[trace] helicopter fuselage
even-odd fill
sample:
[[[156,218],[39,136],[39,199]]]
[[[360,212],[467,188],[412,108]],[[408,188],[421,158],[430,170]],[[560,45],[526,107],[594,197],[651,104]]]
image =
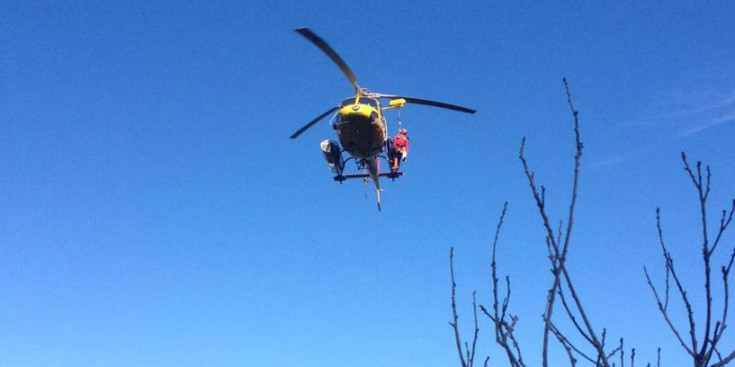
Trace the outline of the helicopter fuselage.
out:
[[[377,100],[370,98],[360,97],[359,99],[353,98],[343,101],[339,110],[335,118],[334,127],[337,133],[341,145],[346,152],[357,159],[365,159],[376,158],[385,148],[388,139],[387,126],[379,104]]]

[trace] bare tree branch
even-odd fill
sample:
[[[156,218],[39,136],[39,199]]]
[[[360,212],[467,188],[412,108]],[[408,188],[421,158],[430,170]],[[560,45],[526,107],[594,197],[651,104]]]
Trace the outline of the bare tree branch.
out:
[[[635,367],[635,354],[636,350],[637,349],[633,348],[631,350],[631,367]]]
[[[560,222],[559,230],[555,232],[550,223],[545,204],[545,198],[546,190],[544,186],[537,186],[534,175],[529,166],[525,156],[525,138],[522,139],[519,156],[546,233],[546,243],[553,276],[553,281],[548,293],[543,319],[545,323],[542,348],[542,363],[544,367],[548,367],[548,344],[549,334],[553,333],[567,351],[573,350],[578,353],[565,336],[554,325],[552,321],[553,312],[557,295],[561,298],[564,309],[580,335],[594,348],[597,355],[597,364],[609,366],[608,358],[604,350],[604,340],[598,338],[585,311],[579,296],[576,291],[566,266],[566,259],[572,234],[579,181],[580,166],[583,147],[580,137],[579,126],[579,113],[574,107],[569,86],[565,78],[563,81],[568,103],[574,122],[575,145],[574,168],[571,194],[565,228],[562,232],[562,222]],[[568,292],[574,305],[568,303],[564,292]],[[575,315],[579,315],[581,323],[577,320]]]
[[[660,299],[656,290],[645,267],[644,270],[648,283],[652,290],[659,306],[659,309],[662,313],[668,325],[677,338],[684,349],[693,357],[696,355],[697,343],[696,339],[693,314],[692,308],[687,295],[677,277],[674,268],[673,259],[664,242],[659,207],[656,210],[656,220],[657,232],[665,263],[665,267],[667,276],[666,280],[666,304],[662,305]],[[667,308],[669,297],[669,284],[668,280],[670,275],[674,277],[675,282],[686,307],[690,326],[690,337],[691,347],[686,344],[678,330],[671,321]]]
[[[565,337],[563,333],[560,332],[556,326],[552,323],[552,327],[551,332],[557,339],[564,348],[570,361],[570,366],[575,366],[577,361],[574,353],[578,354],[583,358],[587,360],[592,363],[596,362],[588,356],[582,351],[576,347]]]
[[[563,308],[565,311],[569,319],[570,319],[580,335],[589,343],[593,343],[593,340],[587,334],[583,329],[577,320],[570,307],[562,290],[560,290],[558,294],[562,303]]]
[[[453,246],[450,250],[450,270],[452,286],[451,289],[451,304],[452,308],[453,322],[449,322],[449,325],[453,327],[455,338],[455,342],[462,367],[472,367],[474,362],[474,357],[476,344],[479,332],[477,321],[476,305],[475,298],[475,294],[473,291],[473,309],[475,328],[471,350],[465,342],[466,356],[463,354],[458,322],[458,315],[456,307],[456,284],[454,275],[453,252]]]
[[[681,156],[685,171],[696,189],[698,197],[702,236],[701,249],[705,281],[705,308],[704,329],[700,339],[698,339],[696,325],[694,318],[694,311],[684,286],[676,271],[671,253],[667,249],[663,240],[660,217],[660,209],[656,211],[657,228],[660,242],[663,252],[667,277],[666,302],[662,304],[661,300],[645,268],[644,272],[660,310],[666,322],[682,346],[693,359],[694,367],[703,367],[708,366],[713,356],[717,355],[718,361],[711,366],[723,367],[735,358],[735,349],[723,359],[718,347],[726,329],[729,304],[729,276],[732,265],[735,260],[735,247],[726,266],[721,267],[724,292],[722,307],[721,320],[715,320],[713,307],[712,284],[712,267],[711,262],[714,252],[718,247],[725,232],[732,221],[735,210],[735,199],[731,203],[730,210],[723,210],[716,233],[711,241],[708,221],[707,202],[711,189],[711,172],[708,165],[705,169],[707,173],[703,174],[702,165],[698,160],[695,170],[690,166],[686,154],[682,152]],[[690,345],[686,345],[677,329],[673,324],[668,313],[668,278],[669,274],[673,279],[686,309],[689,326]]]
[[[493,288],[493,312],[491,315],[484,306],[480,306],[482,312],[494,323],[495,337],[496,343],[503,348],[511,366],[516,367],[525,367],[519,345],[513,334],[517,318],[508,313],[508,308],[511,292],[509,277],[506,277],[506,294],[502,301],[502,307],[499,295],[499,280],[497,274],[497,266],[496,257],[498,238],[507,210],[507,202],[505,202],[495,232],[492,247],[491,269]],[[510,322],[505,318],[510,316]]]
[[[693,357],[694,353],[686,344],[678,331],[672,322],[665,307],[662,303],[655,287],[653,284],[646,267],[644,267],[644,272],[650,288],[651,288],[660,310],[667,324],[675,335],[678,340],[684,349]]]
[[[728,356],[724,358],[720,358],[720,361],[716,363],[712,364],[712,366],[710,367],[723,367],[730,363],[731,361],[735,360],[735,350],[733,350]]]

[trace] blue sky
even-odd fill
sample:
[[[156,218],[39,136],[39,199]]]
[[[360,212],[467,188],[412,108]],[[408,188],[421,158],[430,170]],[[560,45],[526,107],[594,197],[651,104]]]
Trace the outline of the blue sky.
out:
[[[575,143],[561,77],[568,78],[580,120],[584,150],[577,217],[568,263],[595,326],[637,348],[637,362],[655,361],[656,347],[663,347],[662,362],[669,367],[689,364],[658,313],[642,272],[645,264],[660,281],[664,272],[655,230],[655,208],[661,206],[665,236],[693,295],[701,292],[696,195],[681,167],[680,151],[713,167],[712,217],[735,195],[735,68],[735,6],[728,2],[557,2],[417,1],[360,3],[342,2],[125,2],[4,2],[0,7],[0,292],[0,366],[344,366],[458,365],[450,327],[448,249],[454,245],[462,328],[469,335],[471,292],[477,289],[479,303],[490,304],[490,242],[503,202],[510,203],[499,245],[499,271],[512,277],[512,309],[520,318],[518,335],[530,366],[540,362],[541,315],[549,282],[542,227],[517,157],[522,136],[527,138],[526,156],[547,192],[550,214],[555,222],[566,217]],[[318,142],[334,135],[325,122],[292,141],[289,134],[352,92],[347,80],[322,53],[292,30],[308,26],[337,49],[356,74],[360,85],[376,91],[450,102],[479,110],[475,116],[411,105],[400,112],[412,140],[405,178],[384,184],[383,212],[376,212],[372,189],[359,182],[334,184],[318,150]],[[481,320],[480,352],[495,365],[504,365],[503,353],[493,346],[489,322]],[[393,130],[397,113],[387,115]],[[735,344],[732,332],[722,345]]]

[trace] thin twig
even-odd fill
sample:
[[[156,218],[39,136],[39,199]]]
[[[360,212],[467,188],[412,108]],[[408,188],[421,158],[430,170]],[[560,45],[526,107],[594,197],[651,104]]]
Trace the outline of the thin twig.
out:
[[[510,281],[509,277],[506,277],[506,294],[502,301],[502,306],[500,305],[499,288],[498,283],[496,255],[499,235],[507,210],[507,202],[505,202],[495,232],[492,247],[491,269],[493,288],[493,312],[492,316],[481,304],[481,310],[494,322],[495,335],[496,343],[502,347],[505,352],[511,366],[516,367],[525,367],[519,346],[513,334],[515,325],[518,319],[507,313],[511,292]],[[510,323],[506,320],[506,316],[510,316],[511,321]]]
[[[454,267],[453,263],[454,255],[454,249],[455,248],[451,247],[450,252],[450,261],[451,287],[451,303],[453,319],[453,322],[449,322],[449,325],[453,328],[455,337],[455,341],[459,356],[462,367],[472,367],[468,363],[463,354],[462,349],[462,344],[459,331],[458,324],[458,315],[456,307],[456,284],[454,274]]]

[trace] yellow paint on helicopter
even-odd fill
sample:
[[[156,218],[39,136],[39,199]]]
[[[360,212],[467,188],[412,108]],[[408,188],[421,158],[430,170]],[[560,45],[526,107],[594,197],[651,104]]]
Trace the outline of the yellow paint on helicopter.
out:
[[[357,98],[351,99],[347,99],[343,101],[339,110],[339,114],[341,115],[343,120],[350,120],[356,118],[370,119],[370,118],[374,117],[378,119],[382,116],[382,112],[379,101],[373,98],[362,96],[358,96]]]
[[[373,113],[377,114],[379,113],[377,109],[371,106],[362,104],[353,104],[342,107],[339,112],[343,117],[343,119],[350,119],[350,117],[356,117],[369,118]]]
[[[399,99],[394,99],[390,101],[389,106],[391,108],[400,108],[404,107],[407,102],[406,99],[402,98],[397,98]]]

